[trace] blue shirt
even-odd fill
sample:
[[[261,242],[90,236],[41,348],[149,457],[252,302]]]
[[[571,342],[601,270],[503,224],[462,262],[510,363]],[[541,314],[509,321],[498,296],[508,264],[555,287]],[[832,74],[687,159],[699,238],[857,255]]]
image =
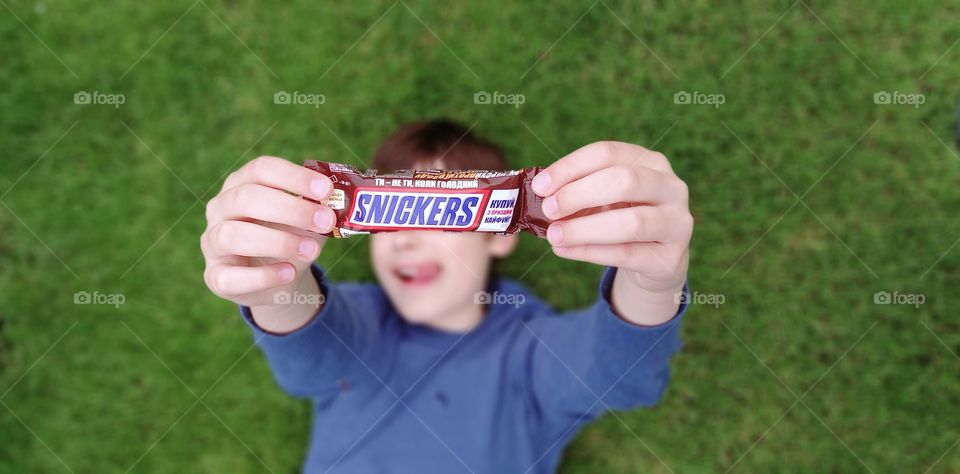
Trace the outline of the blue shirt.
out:
[[[324,280],[322,269],[312,267],[326,300],[322,310],[308,325],[286,336],[265,333],[254,324],[248,307],[240,308],[282,389],[292,395],[312,399],[314,417],[304,473],[447,472],[553,472],[565,446],[581,427],[606,411],[655,405],[669,380],[668,359],[680,349],[679,325],[687,304],[682,305],[676,317],[661,325],[646,328],[626,322],[613,312],[609,300],[615,269],[608,269],[601,280],[599,300],[587,308],[561,315],[531,294],[523,285],[507,279],[491,278],[488,291],[492,296],[484,321],[467,333],[449,333],[406,322],[396,311],[380,286],[373,284],[332,284]]]

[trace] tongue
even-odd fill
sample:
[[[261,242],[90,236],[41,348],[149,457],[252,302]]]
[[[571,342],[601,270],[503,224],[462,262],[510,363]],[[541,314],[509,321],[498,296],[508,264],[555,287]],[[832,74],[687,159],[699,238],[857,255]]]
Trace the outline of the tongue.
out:
[[[408,283],[420,284],[427,283],[433,280],[440,272],[440,268],[439,264],[433,263],[424,263],[415,266],[415,270],[412,276],[407,278]]]

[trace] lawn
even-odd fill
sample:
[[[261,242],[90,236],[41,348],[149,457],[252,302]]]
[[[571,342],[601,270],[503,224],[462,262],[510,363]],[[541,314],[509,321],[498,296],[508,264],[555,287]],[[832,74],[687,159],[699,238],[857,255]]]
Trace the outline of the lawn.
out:
[[[952,217],[960,206],[956,111],[960,70],[960,5],[906,2],[614,2],[570,2],[450,5],[419,1],[258,4],[250,1],[88,2],[0,2],[0,371],[0,472],[295,472],[304,454],[311,407],[280,392],[233,306],[205,290],[198,238],[205,225],[204,206],[231,170],[261,154],[356,164],[367,162],[379,140],[403,121],[438,116],[454,117],[504,145],[514,166],[544,165],[586,143],[608,138],[636,143],[664,152],[690,188],[695,224],[689,284],[699,299],[683,326],[685,349],[673,364],[673,379],[662,403],[653,409],[607,416],[581,433],[566,451],[563,472],[960,472],[960,323],[950,310],[960,281],[960,221]],[[544,242],[527,235],[502,269],[562,309],[591,303],[602,269],[553,257]],[[365,237],[328,243],[320,260],[337,280],[373,280]],[[321,106],[274,104],[279,91],[324,95]],[[479,91],[523,95],[520,106],[473,103]],[[75,304],[81,294],[114,304]],[[875,304],[886,292],[893,304]]]

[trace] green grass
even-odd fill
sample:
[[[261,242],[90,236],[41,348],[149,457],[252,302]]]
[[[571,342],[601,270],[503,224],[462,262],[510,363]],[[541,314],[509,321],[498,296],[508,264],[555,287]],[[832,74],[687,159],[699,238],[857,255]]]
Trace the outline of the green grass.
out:
[[[366,161],[381,138],[402,121],[435,116],[453,116],[502,143],[516,166],[543,165],[587,142],[617,138],[662,150],[691,188],[695,226],[690,277],[693,290],[724,295],[725,305],[694,307],[684,327],[685,351],[675,361],[673,382],[658,408],[604,417],[567,448],[564,472],[694,472],[735,470],[745,472],[925,472],[960,472],[960,378],[960,327],[951,310],[960,280],[960,248],[939,259],[958,239],[960,159],[953,144],[960,56],[960,7],[908,2],[752,2],[738,7],[712,2],[606,2],[553,2],[551,6],[436,5],[426,2],[389,3],[316,6],[313,1],[266,7],[244,1],[192,3],[5,2],[0,12],[0,201],[0,472],[118,471],[153,472],[266,472],[294,472],[303,458],[310,406],[282,395],[233,307],[204,289],[198,238],[204,226],[204,206],[226,173],[259,154],[348,162]],[[600,269],[547,256],[545,243],[526,236],[503,271],[522,280],[561,309],[592,301]],[[321,259],[340,280],[371,280],[366,240],[330,243]],[[280,90],[325,93],[327,103],[318,108],[273,105],[273,94]],[[873,94],[880,90],[924,93],[927,102],[918,108],[874,105]],[[673,94],[681,90],[725,94],[721,108],[674,105]],[[120,108],[74,105],[72,95],[81,90],[125,94]],[[520,108],[473,105],[478,89],[526,95]],[[120,307],[73,304],[74,292],[123,293],[127,302]],[[923,306],[874,305],[877,290],[925,294]]]

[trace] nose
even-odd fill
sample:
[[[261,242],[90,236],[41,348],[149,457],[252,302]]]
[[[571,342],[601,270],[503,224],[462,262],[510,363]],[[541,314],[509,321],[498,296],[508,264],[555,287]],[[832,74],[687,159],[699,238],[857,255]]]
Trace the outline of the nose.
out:
[[[415,249],[420,246],[422,239],[422,233],[425,231],[397,231],[392,234],[391,244],[392,248],[396,251],[406,250],[407,251]]]

